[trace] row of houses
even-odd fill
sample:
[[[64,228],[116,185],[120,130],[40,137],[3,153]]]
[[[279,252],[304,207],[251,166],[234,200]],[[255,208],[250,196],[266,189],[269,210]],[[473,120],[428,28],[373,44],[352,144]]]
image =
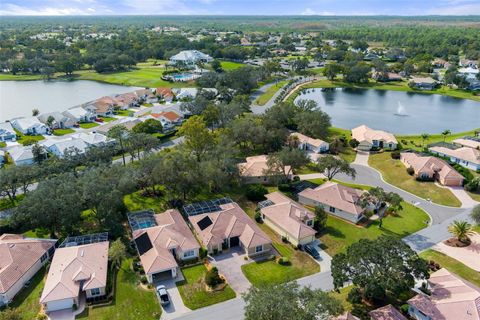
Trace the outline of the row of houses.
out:
[[[453,140],[451,144],[449,143],[441,143],[443,144],[429,146],[428,150],[432,153],[441,157],[448,158],[450,162],[458,164],[466,168],[476,171],[480,170],[480,137],[467,137],[469,136]]]

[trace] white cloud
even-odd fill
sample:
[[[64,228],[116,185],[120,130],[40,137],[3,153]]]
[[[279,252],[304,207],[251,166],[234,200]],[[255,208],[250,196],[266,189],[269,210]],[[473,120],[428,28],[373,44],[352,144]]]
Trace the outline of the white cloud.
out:
[[[334,13],[333,12],[323,11],[315,11],[310,8],[306,8],[302,13],[301,11],[301,15],[334,15]]]
[[[459,3],[463,3],[465,4],[452,4],[445,6],[441,6],[428,10],[427,14],[432,15],[480,15],[480,3],[476,2],[477,3],[465,3],[469,1],[462,0],[464,1],[453,1],[451,2]]]
[[[2,5],[0,9],[0,15],[27,15],[32,16],[49,15],[53,16],[66,15],[86,15],[91,14],[91,10],[90,12],[89,9],[82,9],[75,7],[64,7],[60,8],[52,7],[30,8],[13,4],[7,4]]]

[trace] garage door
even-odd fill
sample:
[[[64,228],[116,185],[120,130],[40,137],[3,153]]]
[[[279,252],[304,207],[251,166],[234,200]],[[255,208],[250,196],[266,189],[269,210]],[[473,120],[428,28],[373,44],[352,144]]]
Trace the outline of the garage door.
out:
[[[53,311],[67,309],[71,309],[73,305],[73,299],[69,298],[71,299],[66,299],[48,302],[47,305],[47,310],[49,311]]]
[[[165,271],[153,274],[152,277],[153,282],[156,282],[164,280],[171,279],[172,277],[172,270],[169,270]]]
[[[230,238],[230,247],[235,247],[239,245],[239,237],[234,237]]]

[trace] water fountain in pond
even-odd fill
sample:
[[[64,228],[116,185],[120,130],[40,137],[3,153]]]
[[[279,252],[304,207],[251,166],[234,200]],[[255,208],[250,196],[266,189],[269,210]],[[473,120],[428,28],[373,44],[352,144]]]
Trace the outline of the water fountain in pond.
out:
[[[402,102],[398,102],[397,112],[395,113],[394,114],[394,115],[399,116],[408,116],[407,112],[406,114],[406,110],[405,107],[400,103]]]

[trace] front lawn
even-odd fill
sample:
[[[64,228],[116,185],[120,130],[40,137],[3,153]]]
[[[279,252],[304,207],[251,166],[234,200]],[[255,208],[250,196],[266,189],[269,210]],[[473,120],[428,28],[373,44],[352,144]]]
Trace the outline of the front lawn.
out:
[[[440,187],[431,182],[420,182],[406,172],[406,168],[401,161],[392,159],[389,152],[369,155],[369,165],[381,172],[383,178],[386,182],[404,190],[414,194],[424,199],[429,199],[438,204],[455,207],[460,207],[461,203],[449,189]]]
[[[134,113],[130,110],[116,110],[114,113],[115,115],[120,116],[126,117],[131,115],[132,114]]]
[[[80,123],[79,126],[84,129],[87,129],[99,126],[99,124],[95,122],[91,122],[87,123]]]
[[[363,238],[374,239],[384,234],[404,237],[420,230],[426,227],[430,217],[422,210],[406,202],[402,202],[403,209],[396,216],[390,215],[386,216],[383,220],[382,228],[378,228],[378,221],[374,221],[367,227],[356,225],[331,215],[328,216],[326,229],[321,233],[320,240],[323,242],[324,248],[328,254],[332,256],[340,252],[344,252],[349,246]]]
[[[480,286],[480,272],[474,270],[459,261],[448,256],[440,252],[431,249],[427,249],[429,250],[424,251],[419,254],[421,258],[428,260],[432,260],[440,264],[440,268],[441,267],[445,268],[451,272],[456,274],[462,278],[476,285],[476,286]]]
[[[227,285],[223,290],[211,292],[206,291],[206,286],[204,282],[204,278],[207,271],[206,267],[203,264],[194,266],[181,268],[185,279],[186,280],[177,282],[176,284],[185,306],[192,310],[198,309],[204,307],[225,301],[236,297],[235,293],[231,287]]]
[[[67,129],[56,129],[53,131],[53,135],[58,136],[62,136],[68,134],[74,133],[76,131],[74,130],[69,128]]]
[[[419,135],[397,135],[396,137],[397,139],[404,149],[410,149],[418,151],[423,151],[423,149],[426,145],[434,143],[443,142],[444,140],[444,136],[440,134],[436,134],[434,135],[430,135],[427,140],[423,141],[422,137]],[[445,138],[445,142],[450,142],[456,139],[461,138],[465,136],[475,136],[475,130],[465,131],[467,132],[456,133],[449,135]],[[476,129],[478,132],[480,129]]]
[[[11,308],[18,310],[21,315],[22,319],[26,320],[30,320],[35,319],[40,310],[40,305],[39,300],[45,284],[46,268],[41,268],[37,273],[31,280],[30,284],[27,288],[23,288],[15,297],[10,305]]]
[[[255,103],[258,105],[262,106],[266,104],[284,85],[288,82],[288,80],[284,80],[274,84],[270,87],[261,95],[256,99]]]
[[[228,71],[237,69],[242,67],[246,65],[245,64],[236,62],[226,61],[220,61],[221,66],[223,70]]]
[[[89,307],[80,315],[75,318],[77,319],[100,320],[133,319],[152,320],[160,318],[161,310],[157,298],[153,290],[149,291],[145,290],[138,285],[139,281],[138,277],[135,272],[130,268],[132,259],[127,259],[123,261],[121,269],[117,272],[115,294],[113,302],[111,305],[95,307],[96,306]]]
[[[118,118],[112,117],[100,117],[102,116],[98,117],[98,118],[103,120],[103,122],[110,122],[115,120]]]
[[[17,132],[17,142],[23,145],[30,145],[34,144],[34,143],[45,139],[45,137],[41,135],[24,135],[20,134],[20,136]]]
[[[350,163],[354,161],[356,157],[356,153],[354,149],[349,146],[348,142],[351,138],[351,131],[349,130],[334,127],[330,127],[328,130],[328,137],[327,142],[331,142],[336,138],[342,138],[344,137],[347,141],[347,145],[342,148],[339,153],[338,156]]]

